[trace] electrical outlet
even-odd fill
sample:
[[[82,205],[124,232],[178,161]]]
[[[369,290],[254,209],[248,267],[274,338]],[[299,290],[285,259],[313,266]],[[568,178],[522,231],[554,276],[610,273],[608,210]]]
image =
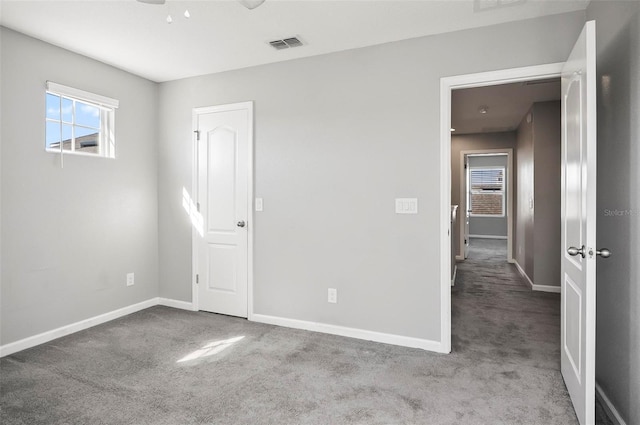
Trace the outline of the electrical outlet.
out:
[[[132,273],[127,273],[126,278],[126,285],[129,286],[133,286],[135,282],[134,275],[133,271]]]
[[[263,211],[263,198],[255,198],[255,210],[256,212],[260,212]]]
[[[331,303],[337,303],[337,289],[333,288],[328,288],[328,302]]]

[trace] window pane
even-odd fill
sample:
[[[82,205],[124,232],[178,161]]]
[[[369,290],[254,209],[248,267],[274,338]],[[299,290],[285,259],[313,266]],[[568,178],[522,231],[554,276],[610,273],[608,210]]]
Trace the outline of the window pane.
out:
[[[48,82],[45,94],[45,146],[48,151],[53,152],[63,150],[68,153],[91,154],[111,158],[115,158],[115,146],[113,116],[118,104],[117,100],[106,98],[51,82]],[[106,99],[109,106],[98,106]],[[80,94],[85,100],[78,99],[75,94]]]
[[[47,121],[46,124],[46,149],[60,149],[60,123]]]
[[[88,153],[98,153],[99,134],[95,129],[90,129],[76,126],[74,129],[75,131],[75,147],[76,151]]]
[[[71,144],[72,136],[72,127],[71,125],[63,124],[62,131],[63,146],[63,150],[71,150],[72,148]]]
[[[471,169],[471,189],[496,190],[502,190],[503,186],[503,169]]]
[[[46,117],[50,119],[60,120],[60,100],[59,96],[47,93],[46,98]]]
[[[75,124],[84,126],[91,127],[98,129],[100,128],[100,110],[98,107],[81,102],[77,101],[76,104],[76,119]]]
[[[69,99],[63,97],[62,100],[62,119],[64,122],[71,123],[73,122],[73,114],[72,116],[73,108],[73,101]]]

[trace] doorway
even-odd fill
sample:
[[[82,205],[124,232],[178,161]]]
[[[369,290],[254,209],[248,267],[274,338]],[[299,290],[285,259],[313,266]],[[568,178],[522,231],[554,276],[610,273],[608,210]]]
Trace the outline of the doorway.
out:
[[[440,138],[442,142],[440,151],[441,173],[440,226],[445,237],[440,238],[441,266],[441,352],[451,352],[451,257],[444,254],[451,252],[452,242],[450,237],[451,213],[451,138],[454,128],[451,122],[451,91],[468,88],[496,86],[503,84],[531,81],[539,81],[560,77],[564,63],[550,64],[519,68],[442,78],[440,85]]]
[[[469,249],[472,239],[489,239],[506,242],[505,261],[513,262],[512,248],[513,232],[513,201],[514,197],[513,170],[513,148],[504,149],[485,149],[463,150],[452,152],[452,203],[456,203],[454,195],[457,180],[459,189],[458,200],[461,220],[457,234],[459,234],[456,260],[463,261],[469,256]],[[459,157],[458,170],[458,180],[454,175],[456,171],[456,156]]]
[[[450,235],[451,175],[451,138],[453,130],[451,119],[451,91],[459,89],[493,86],[511,83],[546,80],[560,77],[564,63],[556,63],[529,67],[444,78],[441,79],[441,162],[442,166],[441,171],[441,223],[442,235]],[[451,296],[450,257],[443,254],[441,258],[441,319],[442,351],[451,352]],[[444,236],[441,240],[441,253],[447,253],[451,251],[451,239]]]
[[[595,313],[596,255],[609,256],[608,249],[596,250],[596,165],[597,158],[596,123],[596,74],[595,21],[589,21],[585,25],[568,58],[564,63],[445,78],[441,78],[441,231],[442,266],[441,271],[441,341],[443,351],[451,351],[451,295],[447,278],[450,259],[450,225],[447,215],[450,205],[451,91],[457,88],[490,86],[508,82],[537,81],[543,78],[562,78],[561,163],[561,242],[558,246],[561,260],[561,314],[560,357],[561,371],[580,424],[593,423],[595,414]],[[529,207],[533,211],[533,197]]]

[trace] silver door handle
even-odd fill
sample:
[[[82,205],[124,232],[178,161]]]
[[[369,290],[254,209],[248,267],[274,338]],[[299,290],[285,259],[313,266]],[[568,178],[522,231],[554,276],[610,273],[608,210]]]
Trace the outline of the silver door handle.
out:
[[[245,221],[239,221],[237,224],[238,227],[245,227]]]
[[[577,248],[572,246],[567,249],[567,253],[572,256],[576,256],[579,255],[583,258],[585,258],[586,252],[585,254],[585,249],[584,244],[581,248]]]
[[[605,248],[601,248],[600,250],[596,250],[596,255],[598,255],[602,257],[603,258],[609,258],[611,255],[611,253],[609,249]]]

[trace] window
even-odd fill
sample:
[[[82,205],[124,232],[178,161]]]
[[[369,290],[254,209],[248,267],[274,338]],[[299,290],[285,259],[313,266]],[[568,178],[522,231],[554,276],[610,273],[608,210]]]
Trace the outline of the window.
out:
[[[47,151],[65,154],[84,154],[111,158],[115,158],[115,140],[114,136],[115,120],[115,110],[118,106],[118,101],[113,99],[47,81],[46,98],[45,133],[45,147]]]
[[[469,192],[471,211],[471,216],[505,217],[505,187],[504,183],[505,167],[484,167],[482,168],[470,168],[469,177],[470,194]]]

